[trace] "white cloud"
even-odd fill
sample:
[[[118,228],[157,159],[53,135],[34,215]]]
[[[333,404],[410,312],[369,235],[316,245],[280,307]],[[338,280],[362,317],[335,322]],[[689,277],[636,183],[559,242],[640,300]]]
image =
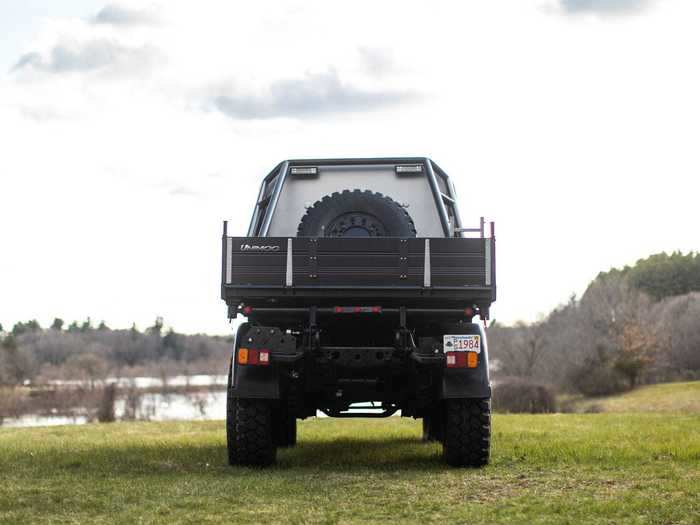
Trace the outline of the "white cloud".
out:
[[[56,74],[110,70],[122,73],[134,74],[144,72],[155,66],[162,56],[153,46],[130,47],[122,45],[113,40],[101,39],[95,39],[82,42],[67,40],[63,40],[55,45],[45,55],[38,52],[30,52],[22,56],[12,70],[14,72],[29,70]]]
[[[341,80],[337,72],[332,69],[323,73],[313,74],[309,73],[300,78],[276,80],[261,94],[227,94],[223,92],[212,97],[211,102],[214,108],[231,118],[248,119],[264,119],[282,117],[316,117],[329,114],[375,110],[419,99],[417,94],[409,91],[375,90],[361,89]]]
[[[156,24],[160,22],[160,17],[158,12],[153,7],[145,9],[133,8],[118,4],[108,4],[97,13],[93,20],[94,24],[103,24],[119,26],[127,26],[150,25]]]
[[[571,14],[592,12],[603,14],[625,14],[638,12],[646,8],[651,4],[651,0],[560,0],[562,8],[567,12]]]

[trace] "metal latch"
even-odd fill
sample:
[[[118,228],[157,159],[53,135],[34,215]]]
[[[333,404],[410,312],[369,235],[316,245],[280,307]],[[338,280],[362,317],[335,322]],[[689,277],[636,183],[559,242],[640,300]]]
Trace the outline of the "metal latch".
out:
[[[407,279],[408,267],[408,239],[400,239],[399,246],[399,275],[400,279]]]
[[[318,278],[318,269],[317,246],[317,239],[314,238],[309,240],[309,277],[313,279]]]

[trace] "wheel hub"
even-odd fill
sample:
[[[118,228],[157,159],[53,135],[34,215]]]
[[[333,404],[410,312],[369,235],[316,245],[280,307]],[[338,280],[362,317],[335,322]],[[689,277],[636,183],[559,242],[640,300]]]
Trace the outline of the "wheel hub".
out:
[[[367,213],[352,212],[354,213],[343,214],[331,221],[326,230],[327,237],[372,237],[385,236],[385,226],[375,217]]]

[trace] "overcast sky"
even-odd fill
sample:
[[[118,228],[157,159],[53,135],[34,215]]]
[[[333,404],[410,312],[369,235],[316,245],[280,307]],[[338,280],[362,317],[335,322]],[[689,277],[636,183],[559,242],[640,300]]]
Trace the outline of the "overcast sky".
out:
[[[428,155],[455,179],[463,221],[476,223],[482,214],[497,222],[499,298],[492,312],[499,321],[533,320],[582,290],[599,271],[626,264],[655,252],[700,249],[698,200],[700,101],[700,69],[698,65],[700,1],[694,0],[491,0],[455,2],[224,2],[107,3],[93,0],[1,0],[0,5],[0,277],[0,323],[36,318],[44,324],[53,318],[105,320],[112,327],[147,326],[157,315],[182,332],[230,333],[219,296],[221,220],[231,219],[231,232],[244,234],[261,177],[283,158]]]

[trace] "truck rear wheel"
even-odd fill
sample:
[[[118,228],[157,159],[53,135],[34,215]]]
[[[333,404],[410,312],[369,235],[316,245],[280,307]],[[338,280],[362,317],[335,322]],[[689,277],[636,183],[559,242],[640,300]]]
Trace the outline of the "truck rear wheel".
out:
[[[233,363],[231,359],[228,378],[226,427],[228,460],[230,465],[265,466],[275,463],[276,455],[276,448],[274,443],[272,409],[269,402],[264,400],[234,398],[232,394],[232,381]]]
[[[440,410],[435,410],[429,414],[428,414],[423,417],[423,433],[422,440],[428,442],[440,442],[443,440],[444,430],[443,426],[444,426],[442,414]]]
[[[431,421],[430,416],[424,416],[422,420],[422,440],[426,442],[431,442],[438,441],[437,437],[434,431],[434,423]]]
[[[461,467],[480,467],[488,464],[490,456],[490,440],[491,426],[490,399],[450,399],[445,402],[445,412],[444,457],[449,465]]]
[[[275,413],[276,431],[276,444],[280,447],[292,447],[296,445],[297,437],[297,422],[296,417],[292,414],[290,414],[288,408],[281,408]]]
[[[233,465],[256,466],[267,466],[273,464],[276,459],[276,447],[274,443],[272,409],[268,401],[255,399],[233,399],[229,404],[229,409],[227,415],[227,436],[229,463]]]
[[[266,466],[274,463],[276,459],[275,426],[275,412],[270,401],[259,399],[241,399],[233,396],[233,354],[229,364],[227,392],[227,406],[226,421],[228,461],[230,465],[255,466]],[[236,348],[248,329],[248,323],[244,323],[239,327],[236,337]]]
[[[416,237],[416,230],[413,221],[405,209],[392,199],[379,193],[358,190],[347,190],[324,197],[309,208],[299,224],[297,237]]]

